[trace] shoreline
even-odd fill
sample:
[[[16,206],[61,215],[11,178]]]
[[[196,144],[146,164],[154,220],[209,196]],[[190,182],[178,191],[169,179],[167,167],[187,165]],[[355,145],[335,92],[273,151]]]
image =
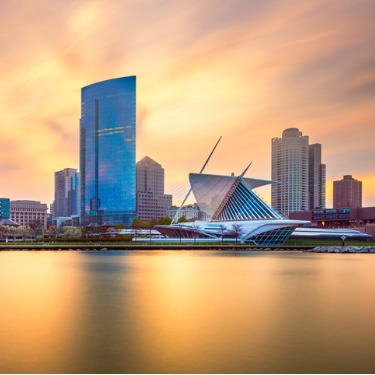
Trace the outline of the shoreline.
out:
[[[37,245],[33,244],[23,245],[0,245],[0,251],[52,251],[75,251],[79,250],[84,251],[96,250],[105,251],[109,251],[113,250],[120,251],[155,250],[177,251],[182,250],[202,250],[225,251],[302,251],[314,248],[315,247],[310,245],[290,246],[265,246],[243,245],[229,245],[207,244],[199,245],[195,244],[147,244],[127,245],[105,244],[97,243],[99,244],[81,244],[77,245],[69,244],[43,244]]]
[[[201,244],[141,244],[133,245],[104,244],[98,243],[96,244],[30,244],[24,245],[20,244],[14,245],[0,245],[0,251],[137,251],[147,250],[182,251],[195,251],[199,250],[218,251],[259,251],[263,252],[270,251],[297,251],[311,253],[375,253],[375,246],[371,245],[355,246],[325,246],[303,245],[264,246],[259,246],[244,244]]]

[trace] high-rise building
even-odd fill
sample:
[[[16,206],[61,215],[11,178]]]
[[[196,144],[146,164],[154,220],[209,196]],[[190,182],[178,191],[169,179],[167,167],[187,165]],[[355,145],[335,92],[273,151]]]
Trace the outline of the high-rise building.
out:
[[[326,165],[321,163],[321,144],[310,144],[309,147],[309,209],[311,210],[317,208],[325,208],[326,204],[326,193],[325,189],[326,179]]]
[[[153,220],[153,219],[157,220],[162,217],[167,215],[167,211],[172,204],[172,195],[164,194],[164,170],[161,165],[147,156],[136,163],[136,179],[137,201],[137,215],[144,221]]]
[[[46,228],[47,224],[47,204],[42,203],[39,201],[23,200],[10,201],[10,208],[11,220],[12,220],[22,226],[26,226],[33,225],[42,227]]]
[[[83,224],[94,223],[101,224],[105,222],[122,223],[129,226],[136,215],[136,164],[135,160],[136,150],[136,76],[131,76],[99,82],[82,88],[82,94],[80,129],[80,161],[81,183],[81,212]]]
[[[301,131],[296,128],[290,128],[283,131],[282,138],[272,138],[272,180],[280,182],[271,186],[271,206],[283,215],[282,216],[287,217],[290,212],[307,210],[309,206],[309,140],[308,136],[303,136]]]
[[[352,175],[344,175],[342,180],[334,181],[333,184],[333,208],[358,208],[362,207],[362,181],[357,180],[352,177]]]
[[[55,172],[55,198],[53,206],[53,217],[70,217],[74,215],[79,215],[80,209],[80,201],[79,197],[80,193],[79,188],[79,174],[76,169],[70,168],[65,169],[57,172]]]

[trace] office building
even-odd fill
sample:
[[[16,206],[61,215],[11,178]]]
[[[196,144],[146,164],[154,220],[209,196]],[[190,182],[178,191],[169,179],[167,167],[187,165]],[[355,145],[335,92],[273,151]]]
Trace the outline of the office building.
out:
[[[353,208],[362,207],[362,182],[355,179],[350,175],[345,175],[342,180],[334,181],[333,184],[333,208]]]
[[[136,163],[136,180],[137,202],[137,216],[141,218],[142,221],[156,220],[167,215],[167,211],[172,203],[172,195],[164,194],[164,170],[161,165],[147,156]]]
[[[0,198],[0,219],[9,219],[10,217],[10,199],[8,198]]]
[[[131,76],[99,82],[82,88],[81,118],[80,123],[80,162],[81,184],[81,210],[82,222],[86,225],[90,223],[96,223],[100,225],[107,222],[129,225],[136,216],[136,164],[135,160],[136,150],[136,76]]]
[[[283,217],[287,217],[290,211],[303,211],[308,209],[309,205],[309,140],[308,136],[303,136],[301,131],[296,128],[290,128],[283,131],[282,138],[272,138],[272,180],[280,182],[276,184],[272,184],[271,191],[271,204],[272,208],[278,211]]]
[[[80,210],[79,187],[79,174],[76,169],[71,168],[67,168],[57,172],[55,172],[55,197],[53,207],[53,217],[70,217],[74,215],[79,215]]]
[[[10,202],[10,208],[11,220],[22,226],[29,226],[42,227],[46,228],[47,224],[47,204],[41,203],[40,201],[24,200],[16,200]]]
[[[326,204],[326,168],[325,164],[321,164],[321,144],[313,144],[309,146],[309,209],[311,210],[317,208],[325,208]]]

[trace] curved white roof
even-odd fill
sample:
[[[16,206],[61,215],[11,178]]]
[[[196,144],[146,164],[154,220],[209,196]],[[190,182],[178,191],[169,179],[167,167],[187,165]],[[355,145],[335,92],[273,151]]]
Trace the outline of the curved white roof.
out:
[[[240,183],[247,187],[249,190],[272,183],[276,183],[274,181],[249,178],[234,176],[229,176],[205,174],[191,173],[189,175],[190,184],[194,195],[200,209],[211,217],[219,214],[224,207],[237,188],[239,180],[240,178]],[[240,213],[241,209],[231,209],[236,213],[231,215],[231,219],[243,219],[250,218],[247,211],[247,213]],[[259,205],[263,207],[263,212],[258,218],[269,218],[274,214],[265,214],[264,209],[267,211],[271,209],[263,202],[259,202],[254,209],[259,209]],[[248,198],[242,197],[239,207],[245,207],[244,202],[248,200]]]

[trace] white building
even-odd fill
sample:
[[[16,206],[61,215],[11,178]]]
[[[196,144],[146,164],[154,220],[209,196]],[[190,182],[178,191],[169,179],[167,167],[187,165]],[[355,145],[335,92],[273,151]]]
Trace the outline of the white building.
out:
[[[190,173],[189,178],[191,187],[199,208],[209,217],[209,221],[198,220],[191,222],[168,225],[156,225],[155,229],[170,238],[200,239],[216,241],[231,240],[252,243],[256,245],[282,245],[288,238],[297,226],[309,224],[309,221],[283,219],[279,214],[265,203],[252,189],[272,183],[271,181],[243,177],[246,170],[241,176],[230,176]]]
[[[287,217],[289,212],[304,211],[309,209],[309,137],[304,135],[296,128],[290,128],[283,131],[282,138],[272,138],[272,172],[271,177],[273,181],[278,181],[278,184],[273,184],[271,188],[271,204],[272,208],[278,211],[283,217]]]

